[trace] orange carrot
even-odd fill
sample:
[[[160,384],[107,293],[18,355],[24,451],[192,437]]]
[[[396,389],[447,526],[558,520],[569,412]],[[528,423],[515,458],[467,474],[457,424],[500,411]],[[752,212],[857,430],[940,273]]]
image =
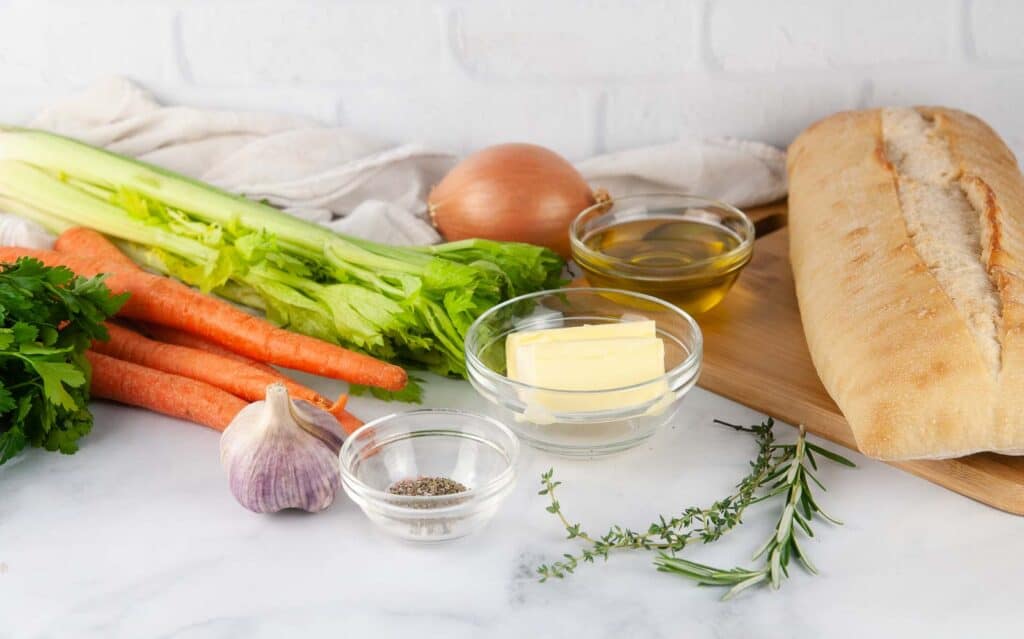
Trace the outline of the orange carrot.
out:
[[[103,235],[84,227],[74,227],[65,231],[57,238],[54,248],[58,252],[104,259],[130,270],[142,271],[142,269]],[[277,369],[257,360],[233,352],[217,344],[190,333],[152,323],[136,322],[138,326],[147,336],[162,342],[206,351],[245,363],[286,379]]]
[[[198,336],[165,326],[144,322],[134,322],[144,334],[156,341],[183,347],[216,355],[247,365],[256,370],[262,371],[275,377],[290,388],[289,384],[301,387],[295,380],[282,373],[277,369],[264,363],[233,352],[213,342],[208,341]],[[346,410],[347,396],[343,395],[333,404],[321,396],[321,401],[313,403],[332,413],[347,432],[351,433],[364,423]],[[293,396],[303,399],[302,395],[293,394]]]
[[[106,327],[111,338],[108,342],[93,341],[92,351],[115,358],[210,384],[248,401],[258,401],[264,399],[267,385],[277,382],[283,382],[292,398],[305,400],[331,413],[350,432],[362,424],[359,420],[345,411],[346,395],[333,403],[315,391],[278,375],[273,375],[239,362],[199,350],[154,341],[126,328],[107,322]]]
[[[85,277],[107,272],[107,285],[115,293],[128,292],[132,294],[118,315],[169,326],[199,335],[238,353],[273,364],[352,382],[398,391],[408,382],[404,369],[314,338],[290,332],[275,326],[265,320],[248,314],[225,302],[203,294],[174,280],[137,270],[130,270],[112,260],[20,247],[1,247],[0,261],[13,261],[22,256],[33,257],[48,265],[63,265]]]
[[[92,367],[91,393],[93,397],[107,399],[134,406],[204,425],[222,432],[239,411],[247,405],[244,400],[221,389],[199,381],[167,373],[93,352],[87,350],[86,355]]]
[[[143,270],[109,240],[101,234],[85,227],[73,227],[61,233],[56,240],[54,246],[55,251],[84,257],[101,258],[126,269]]]
[[[154,278],[156,282],[173,284],[206,301],[212,311],[216,306],[224,309],[221,314],[234,315],[243,318],[251,323],[254,318],[258,323],[288,336],[296,336],[296,334],[280,329],[265,321],[243,312],[230,304],[202,294],[177,282],[147,273],[140,268],[108,239],[94,230],[83,227],[74,227],[63,232],[58,238],[56,245],[57,251],[73,255],[86,256],[101,262],[109,262],[113,271],[129,270]],[[368,356],[355,353],[328,343],[309,337],[305,338],[321,345],[331,347],[348,355],[355,355],[380,367],[400,370],[400,381],[394,388],[371,382],[356,382],[387,388],[391,390],[398,390],[405,386],[407,376],[403,369],[380,361]],[[318,363],[307,358],[300,358],[317,370],[275,362],[288,367],[351,381],[356,381],[343,376],[319,371]],[[204,337],[212,337],[205,332],[159,320],[153,320],[159,323],[186,330]],[[226,342],[216,338],[212,340],[234,351],[240,350],[231,346],[237,339],[230,339]],[[263,361],[271,358],[261,358],[243,350],[240,354]],[[222,337],[237,338],[241,335],[232,335],[230,331]],[[392,369],[388,373],[395,374]]]
[[[147,322],[136,322],[142,333],[158,341],[203,351],[238,361],[271,374],[276,375],[282,379],[290,379],[275,368],[264,363],[229,350],[215,343],[193,334],[169,327]]]

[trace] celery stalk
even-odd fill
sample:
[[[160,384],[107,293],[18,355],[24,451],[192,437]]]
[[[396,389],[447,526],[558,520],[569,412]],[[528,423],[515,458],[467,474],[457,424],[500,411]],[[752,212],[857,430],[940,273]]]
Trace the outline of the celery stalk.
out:
[[[165,246],[170,250],[200,262],[217,259],[217,252],[199,243],[125,217],[122,211],[110,204],[71,186],[31,165],[7,160],[0,160],[0,191],[6,198],[57,217],[135,242]]]
[[[271,206],[220,190],[195,180],[63,137],[41,131],[0,127],[0,207],[35,220],[57,233],[72,225],[88,226],[117,239],[136,262],[264,311],[270,319],[290,328],[398,362],[423,367],[444,375],[465,375],[462,344],[470,323],[484,310],[512,296],[559,285],[563,262],[550,250],[523,244],[470,240],[427,247],[393,247],[343,235],[283,213]]]
[[[111,190],[126,188],[169,207],[189,212],[202,220],[228,227],[243,219],[250,225],[263,228],[279,237],[316,251],[334,235],[327,229],[294,217],[282,214],[272,207],[216,189],[199,181],[64,137],[41,131],[0,127],[0,160],[10,159],[35,166],[58,175],[66,175]]]
[[[33,221],[37,223],[44,228],[54,233],[58,234],[75,226],[75,224],[65,219],[48,214],[22,202],[3,197],[0,197],[0,212],[11,213]]]

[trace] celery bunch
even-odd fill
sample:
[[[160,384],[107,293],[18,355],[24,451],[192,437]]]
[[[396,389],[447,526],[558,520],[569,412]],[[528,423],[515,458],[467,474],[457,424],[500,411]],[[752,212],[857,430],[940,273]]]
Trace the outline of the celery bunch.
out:
[[[423,247],[392,247],[342,235],[284,213],[268,205],[231,194],[195,180],[57,135],[35,130],[0,128],[0,208],[36,220],[56,233],[75,225],[90,227],[116,239],[137,262],[195,286],[264,311],[270,320],[293,330],[347,346],[389,361],[423,367],[443,375],[465,375],[463,339],[472,321],[486,309],[515,295],[558,286],[563,262],[554,252],[532,245],[473,240]]]

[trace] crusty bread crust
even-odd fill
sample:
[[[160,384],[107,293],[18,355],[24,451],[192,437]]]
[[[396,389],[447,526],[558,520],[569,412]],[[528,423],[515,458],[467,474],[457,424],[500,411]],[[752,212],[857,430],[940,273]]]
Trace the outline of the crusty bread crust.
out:
[[[812,358],[823,383],[848,420],[863,453],[886,460],[954,457],[985,450],[1024,453],[1024,179],[1010,150],[986,124],[969,114],[945,108],[916,108],[954,165],[949,197],[966,198],[980,236],[971,240],[990,282],[982,282],[998,298],[995,311],[990,308],[999,350],[994,361],[966,313],[977,312],[950,288],[949,273],[939,273],[934,258],[930,266],[918,251],[921,239],[908,232],[908,212],[900,198],[903,175],[887,157],[882,109],[839,113],[811,126],[792,143],[788,156],[791,257],[802,319]]]

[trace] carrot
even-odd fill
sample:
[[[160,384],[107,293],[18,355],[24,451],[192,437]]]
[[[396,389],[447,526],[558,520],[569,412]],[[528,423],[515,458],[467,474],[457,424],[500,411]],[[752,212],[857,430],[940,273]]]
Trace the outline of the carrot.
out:
[[[260,361],[241,355],[196,335],[169,327],[147,322],[136,322],[142,333],[158,341],[203,351],[244,363],[285,380],[290,379],[276,369]]]
[[[248,314],[225,302],[203,294],[176,281],[139,270],[129,270],[115,260],[18,247],[1,247],[0,261],[13,261],[22,256],[33,257],[48,265],[63,265],[85,277],[107,272],[106,284],[115,293],[128,292],[132,295],[120,311],[119,316],[152,322],[194,333],[238,353],[273,364],[356,383],[399,391],[408,381],[404,369],[311,337],[290,332],[275,326],[265,320]]]
[[[165,326],[144,322],[135,322],[142,333],[159,343],[171,344],[219,356],[245,365],[273,376],[291,389],[291,385],[303,388],[299,383],[271,366],[228,350],[213,342],[208,341],[198,336]],[[292,396],[309,401],[331,413],[348,433],[353,432],[364,423],[346,410],[347,396],[343,395],[333,404],[321,395],[319,401],[313,401],[293,392]]]
[[[116,247],[112,242],[102,235],[85,227],[72,227],[59,235],[54,244],[54,251],[87,257],[103,258],[114,264],[127,269],[142,270],[138,265]]]
[[[204,425],[222,432],[239,411],[247,405],[244,400],[223,390],[203,382],[164,372],[90,351],[85,353],[92,367],[91,393],[93,397],[107,399],[134,406]]]
[[[150,277],[153,281],[165,286],[170,283],[207,303],[211,310],[222,309],[221,314],[245,320],[250,324],[256,323],[287,337],[303,337],[306,342],[304,346],[309,348],[309,342],[330,348],[344,355],[346,360],[356,356],[364,364],[373,363],[365,373],[372,374],[374,368],[379,368],[383,382],[366,381],[360,382],[338,373],[322,372],[321,368],[326,363],[319,363],[307,357],[299,357],[298,361],[306,363],[307,367],[279,362],[273,362],[287,367],[346,380],[399,391],[405,385],[407,378],[404,369],[314,338],[298,335],[282,329],[242,311],[227,303],[205,295],[173,280],[147,273],[140,268],[108,239],[94,230],[83,227],[74,227],[61,233],[56,244],[57,251],[75,255],[87,256],[96,260],[109,262],[112,270],[126,270]],[[220,336],[228,338],[227,342],[214,337],[213,341],[237,353],[240,349],[231,346],[242,335],[222,330]],[[186,330],[202,337],[213,337],[209,333],[156,319],[155,322]],[[242,350],[239,354],[262,361],[271,361],[269,357],[263,358]],[[295,356],[300,352],[300,348],[290,349],[286,344],[283,355]],[[383,385],[389,381],[391,386]]]
[[[333,403],[315,391],[276,374],[270,374],[243,363],[199,350],[154,341],[126,328],[107,322],[106,327],[111,338],[108,342],[94,341],[91,350],[105,355],[165,372],[207,383],[249,401],[264,400],[266,388],[269,384],[280,382],[284,384],[293,398],[305,400],[318,407],[328,411],[350,432],[362,423],[344,409],[348,397],[343,396]]]

